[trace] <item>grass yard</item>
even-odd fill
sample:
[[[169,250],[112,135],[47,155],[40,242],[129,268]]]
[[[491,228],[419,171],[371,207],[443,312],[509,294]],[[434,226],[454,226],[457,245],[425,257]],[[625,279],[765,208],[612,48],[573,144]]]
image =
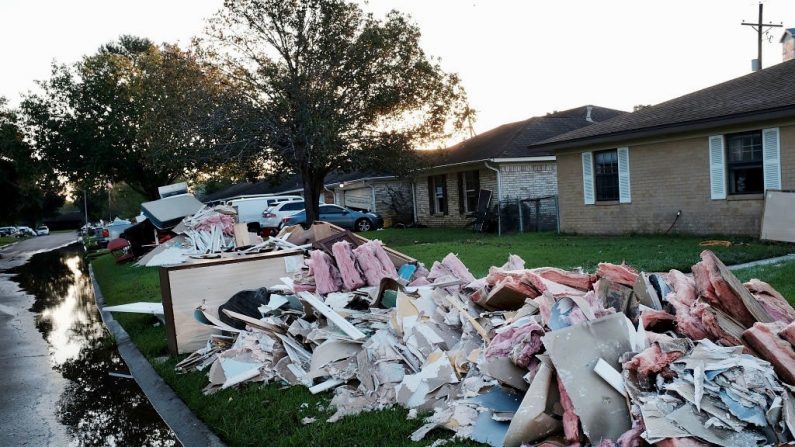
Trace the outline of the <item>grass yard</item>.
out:
[[[18,240],[18,239],[12,236],[1,236],[0,239],[0,247],[10,244]]]
[[[450,437],[450,432],[436,429],[423,443],[414,443],[407,437],[423,423],[420,419],[406,420],[407,410],[400,408],[367,413],[330,424],[323,421],[333,413],[328,407],[331,393],[313,396],[304,387],[286,387],[279,384],[248,385],[240,389],[230,389],[205,397],[200,390],[208,383],[205,373],[178,375],[173,371],[178,358],[168,356],[164,329],[152,315],[116,314],[115,318],[123,325],[139,348],[159,373],[196,414],[232,446],[267,445],[290,446],[323,445],[372,446],[427,446],[436,439]],[[509,253],[521,255],[529,266],[583,267],[592,271],[600,261],[619,262],[624,261],[641,269],[650,271],[676,268],[687,271],[699,258],[701,238],[678,236],[649,236],[603,237],[528,233],[508,236],[478,235],[462,230],[407,229],[378,231],[365,236],[381,239],[391,247],[430,265],[450,252],[455,252],[477,277],[485,275],[490,266],[504,263]],[[111,254],[98,254],[91,263],[108,305],[142,301],[160,301],[158,271],[154,269],[115,264]],[[733,246],[712,248],[726,264],[733,264],[795,252],[794,245],[765,243],[743,238],[732,238]],[[790,299],[795,298],[795,261],[777,266],[768,266],[737,272],[744,281],[755,275],[770,283]],[[300,423],[303,417],[316,417],[318,422],[306,425]],[[474,442],[458,442],[454,445],[479,445]]]
[[[673,268],[688,272],[693,264],[699,261],[699,253],[706,248],[712,249],[725,264],[731,265],[795,252],[795,244],[761,242],[747,237],[710,237],[645,235],[609,236],[559,235],[555,233],[529,233],[508,235],[500,237],[493,234],[476,234],[469,231],[457,229],[429,229],[391,229],[365,234],[366,237],[381,239],[387,245],[425,263],[429,268],[434,260],[440,260],[450,252],[455,252],[476,277],[486,275],[490,266],[504,264],[509,253],[521,256],[525,261],[528,268],[546,266],[569,268],[582,267],[592,272],[599,262],[626,263],[644,271],[666,271]],[[700,247],[700,241],[722,239],[732,241],[731,247]]]

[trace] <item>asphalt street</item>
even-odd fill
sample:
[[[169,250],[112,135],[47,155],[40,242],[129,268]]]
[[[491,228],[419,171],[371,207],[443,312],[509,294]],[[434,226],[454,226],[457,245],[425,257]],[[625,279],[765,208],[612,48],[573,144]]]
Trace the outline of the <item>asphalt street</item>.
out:
[[[49,346],[37,329],[30,309],[34,299],[20,290],[16,283],[9,280],[5,270],[23,264],[35,253],[52,249],[74,242],[77,238],[76,233],[70,232],[32,238],[17,243],[0,251],[0,340],[0,388],[0,393],[3,397],[0,409],[0,445],[30,445],[34,446],[57,445],[68,445],[70,441],[66,427],[57,421],[55,408],[67,382],[51,365]]]

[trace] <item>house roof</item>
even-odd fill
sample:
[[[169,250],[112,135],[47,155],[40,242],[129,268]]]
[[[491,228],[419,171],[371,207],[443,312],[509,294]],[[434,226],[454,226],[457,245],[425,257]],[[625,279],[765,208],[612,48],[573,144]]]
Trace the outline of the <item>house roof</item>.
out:
[[[442,150],[425,151],[428,156],[434,157],[433,165],[456,164],[502,158],[538,157],[555,155],[550,151],[543,148],[527,149],[531,144],[577,129],[627,113],[622,111],[596,106],[584,106],[502,125]]]
[[[635,138],[664,135],[681,131],[708,129],[725,125],[757,122],[764,119],[795,117],[795,59],[652,106],[619,116],[603,122],[561,134],[535,144],[533,150],[556,150],[591,144],[619,142],[628,138]]]
[[[216,192],[203,197],[203,202],[212,202],[240,196],[276,194],[291,192],[298,192],[302,191],[303,185],[300,175],[293,174],[279,181],[266,180],[255,182],[247,182],[236,184]],[[360,171],[345,173],[333,172],[326,176],[325,183],[328,186],[348,182],[389,176],[391,175],[383,172],[371,171],[364,172]]]

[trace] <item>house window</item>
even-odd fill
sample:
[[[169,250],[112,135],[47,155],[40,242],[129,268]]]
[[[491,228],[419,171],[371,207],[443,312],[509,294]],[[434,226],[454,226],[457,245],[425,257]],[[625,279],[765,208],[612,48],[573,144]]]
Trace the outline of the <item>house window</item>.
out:
[[[619,201],[619,195],[618,155],[616,149],[594,152],[594,167],[596,194],[596,201]]]
[[[729,189],[728,193],[732,195],[751,194],[761,194],[764,190],[763,159],[762,136],[761,131],[750,132],[726,135],[727,167]]]
[[[447,214],[448,210],[447,205],[447,196],[446,175],[438,175],[434,176],[429,176],[428,181],[429,197],[430,213],[433,214],[438,213]]]
[[[476,211],[478,202],[480,188],[479,179],[479,170],[471,170],[459,174],[461,183],[459,187],[462,213],[467,213]]]

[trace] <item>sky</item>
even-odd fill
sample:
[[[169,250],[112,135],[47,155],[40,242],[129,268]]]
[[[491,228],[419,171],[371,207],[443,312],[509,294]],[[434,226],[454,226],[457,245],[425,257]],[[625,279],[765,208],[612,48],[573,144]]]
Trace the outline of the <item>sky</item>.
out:
[[[636,104],[654,104],[749,73],[756,54],[756,33],[741,21],[757,21],[758,1],[749,0],[392,0],[359,0],[363,8],[379,17],[394,9],[410,14],[423,33],[422,46],[428,54],[439,57],[444,70],[458,73],[478,114],[474,129],[479,133],[505,123],[589,104],[631,111]],[[47,79],[52,61],[72,63],[122,34],[136,34],[158,42],[178,42],[187,46],[192,36],[202,33],[204,20],[222,5],[222,0],[69,0],[0,0],[0,94],[16,106],[21,94],[35,88],[34,79]],[[765,22],[782,23],[786,27],[795,27],[795,0],[765,0]],[[763,46],[764,67],[781,62],[781,28],[773,28]]]

